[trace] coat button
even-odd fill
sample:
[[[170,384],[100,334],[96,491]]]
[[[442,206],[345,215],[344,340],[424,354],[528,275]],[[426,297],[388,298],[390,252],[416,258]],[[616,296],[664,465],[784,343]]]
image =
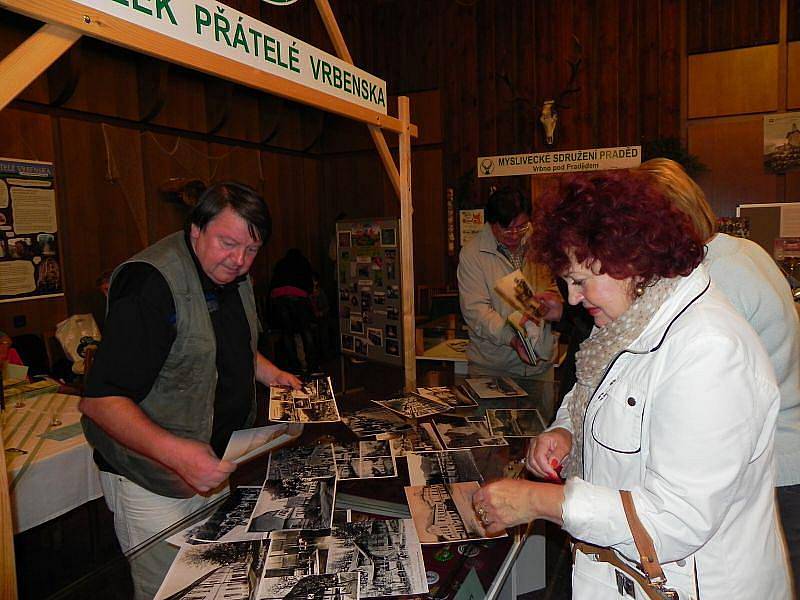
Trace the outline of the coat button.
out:
[[[676,565],[680,567],[685,567],[686,565],[686,561],[682,559],[677,561],[676,560]]]
[[[636,399],[632,397],[628,397],[627,402],[629,406],[635,406],[636,404]]]

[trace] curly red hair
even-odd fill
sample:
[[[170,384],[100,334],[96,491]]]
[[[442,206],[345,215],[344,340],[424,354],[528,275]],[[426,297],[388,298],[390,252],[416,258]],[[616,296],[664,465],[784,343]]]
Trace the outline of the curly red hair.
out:
[[[641,174],[624,170],[575,175],[563,178],[557,188],[548,191],[540,199],[534,212],[531,248],[537,260],[546,265],[556,274],[564,273],[570,265],[570,253],[580,263],[600,260],[601,271],[616,279],[638,276],[646,282],[689,274],[704,258],[704,246],[686,214],[676,209],[657,187]]]

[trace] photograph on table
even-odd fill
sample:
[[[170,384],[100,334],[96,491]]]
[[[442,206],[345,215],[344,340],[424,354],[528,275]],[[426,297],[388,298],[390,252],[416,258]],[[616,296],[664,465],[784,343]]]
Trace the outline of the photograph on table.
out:
[[[307,600],[311,599],[330,600],[359,600],[359,572],[343,572],[305,576],[301,579],[283,596],[278,596],[287,600]]]
[[[342,415],[342,420],[357,438],[362,438],[388,439],[412,428],[412,426],[395,413],[380,407],[367,408],[348,415]]]
[[[321,556],[321,552],[325,547],[329,538],[309,531],[273,531],[269,537],[269,549],[267,553],[263,570],[263,577],[259,586],[257,600],[283,598],[305,577],[324,573],[324,565]]]
[[[482,482],[483,478],[480,473],[470,450],[455,450],[443,452],[432,452],[420,454],[414,453],[406,453],[409,481],[411,486],[421,486],[437,484],[447,484],[473,481]]]
[[[425,397],[414,393],[405,393],[399,396],[385,400],[372,400],[377,404],[394,412],[405,418],[420,418],[437,414],[451,410],[451,407],[446,403],[436,398]]]
[[[422,551],[414,524],[410,519],[378,519],[351,523],[333,528],[329,542],[326,568],[326,572],[342,572],[358,570],[361,577],[361,598],[426,594],[428,590]]]
[[[261,577],[268,543],[265,539],[260,541],[203,544],[181,547],[153,600],[166,600],[170,598],[185,598],[204,597],[210,582],[214,583],[217,594],[227,600],[252,600],[255,596],[257,584]]]
[[[479,540],[498,536],[489,536],[474,510],[472,503],[472,496],[480,487],[479,482],[463,482],[451,484],[437,484],[425,486],[409,486],[404,488],[409,507],[421,544],[438,544],[462,541]]]
[[[459,389],[442,386],[436,386],[434,387],[425,387],[417,388],[417,393],[424,397],[436,400],[447,404],[452,408],[474,408],[478,406],[477,402],[470,397],[458,391]]]
[[[466,378],[465,382],[480,399],[491,399],[517,397],[526,397],[527,393],[509,377],[479,377],[475,378]]]
[[[306,479],[325,479],[335,476],[336,472],[333,448],[331,444],[308,445],[285,447],[271,453],[269,459],[266,478],[275,480],[296,476]]]
[[[334,444],[334,455],[336,463],[337,476],[339,480],[395,477],[397,473],[396,462],[391,453],[390,445],[387,440],[363,440],[354,442]]]
[[[257,486],[243,486],[232,490],[230,494],[220,505],[211,516],[200,524],[192,527],[189,532],[191,543],[232,542],[252,541],[264,538],[262,533],[251,533],[247,532],[247,526],[260,494],[261,488]]]
[[[444,449],[442,444],[437,437],[430,423],[422,423],[417,427],[408,431],[404,432],[398,437],[390,439],[392,454],[397,457],[403,456],[409,453],[423,453],[440,451]]]
[[[300,423],[321,422],[336,422],[341,420],[331,384],[330,378],[322,379],[317,379],[304,383],[300,390],[294,390],[286,386],[270,386],[269,419],[276,422],[296,422]]]
[[[265,480],[247,528],[248,532],[270,532],[280,530],[319,530],[331,528],[332,516],[336,485],[335,477],[323,479],[304,479],[298,476],[276,480],[270,479]]]
[[[546,426],[538,410],[536,409],[487,409],[487,418],[492,436],[515,437],[520,437],[524,438],[537,436],[544,431]]]
[[[501,436],[493,436],[485,419],[481,418],[462,418],[452,417],[445,421],[441,420],[433,422],[433,427],[446,449],[455,449],[474,448],[490,446],[505,446],[509,443]]]

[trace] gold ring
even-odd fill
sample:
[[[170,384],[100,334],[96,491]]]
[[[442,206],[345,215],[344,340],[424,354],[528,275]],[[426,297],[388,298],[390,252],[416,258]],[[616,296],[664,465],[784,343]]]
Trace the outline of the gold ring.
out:
[[[486,513],[485,509],[482,507],[478,507],[476,510],[476,513],[482,521],[486,514]]]

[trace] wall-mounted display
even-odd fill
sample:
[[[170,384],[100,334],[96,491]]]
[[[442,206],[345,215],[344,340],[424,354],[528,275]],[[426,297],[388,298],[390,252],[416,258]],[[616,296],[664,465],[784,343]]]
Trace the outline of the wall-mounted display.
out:
[[[54,183],[54,165],[49,163],[0,158],[0,303],[36,298],[63,296],[62,271],[58,246],[58,232]]]
[[[337,265],[340,305],[340,346],[343,354],[394,365],[402,366],[401,350],[402,346],[400,321],[402,296],[399,275],[399,221],[390,217],[337,222]]]

